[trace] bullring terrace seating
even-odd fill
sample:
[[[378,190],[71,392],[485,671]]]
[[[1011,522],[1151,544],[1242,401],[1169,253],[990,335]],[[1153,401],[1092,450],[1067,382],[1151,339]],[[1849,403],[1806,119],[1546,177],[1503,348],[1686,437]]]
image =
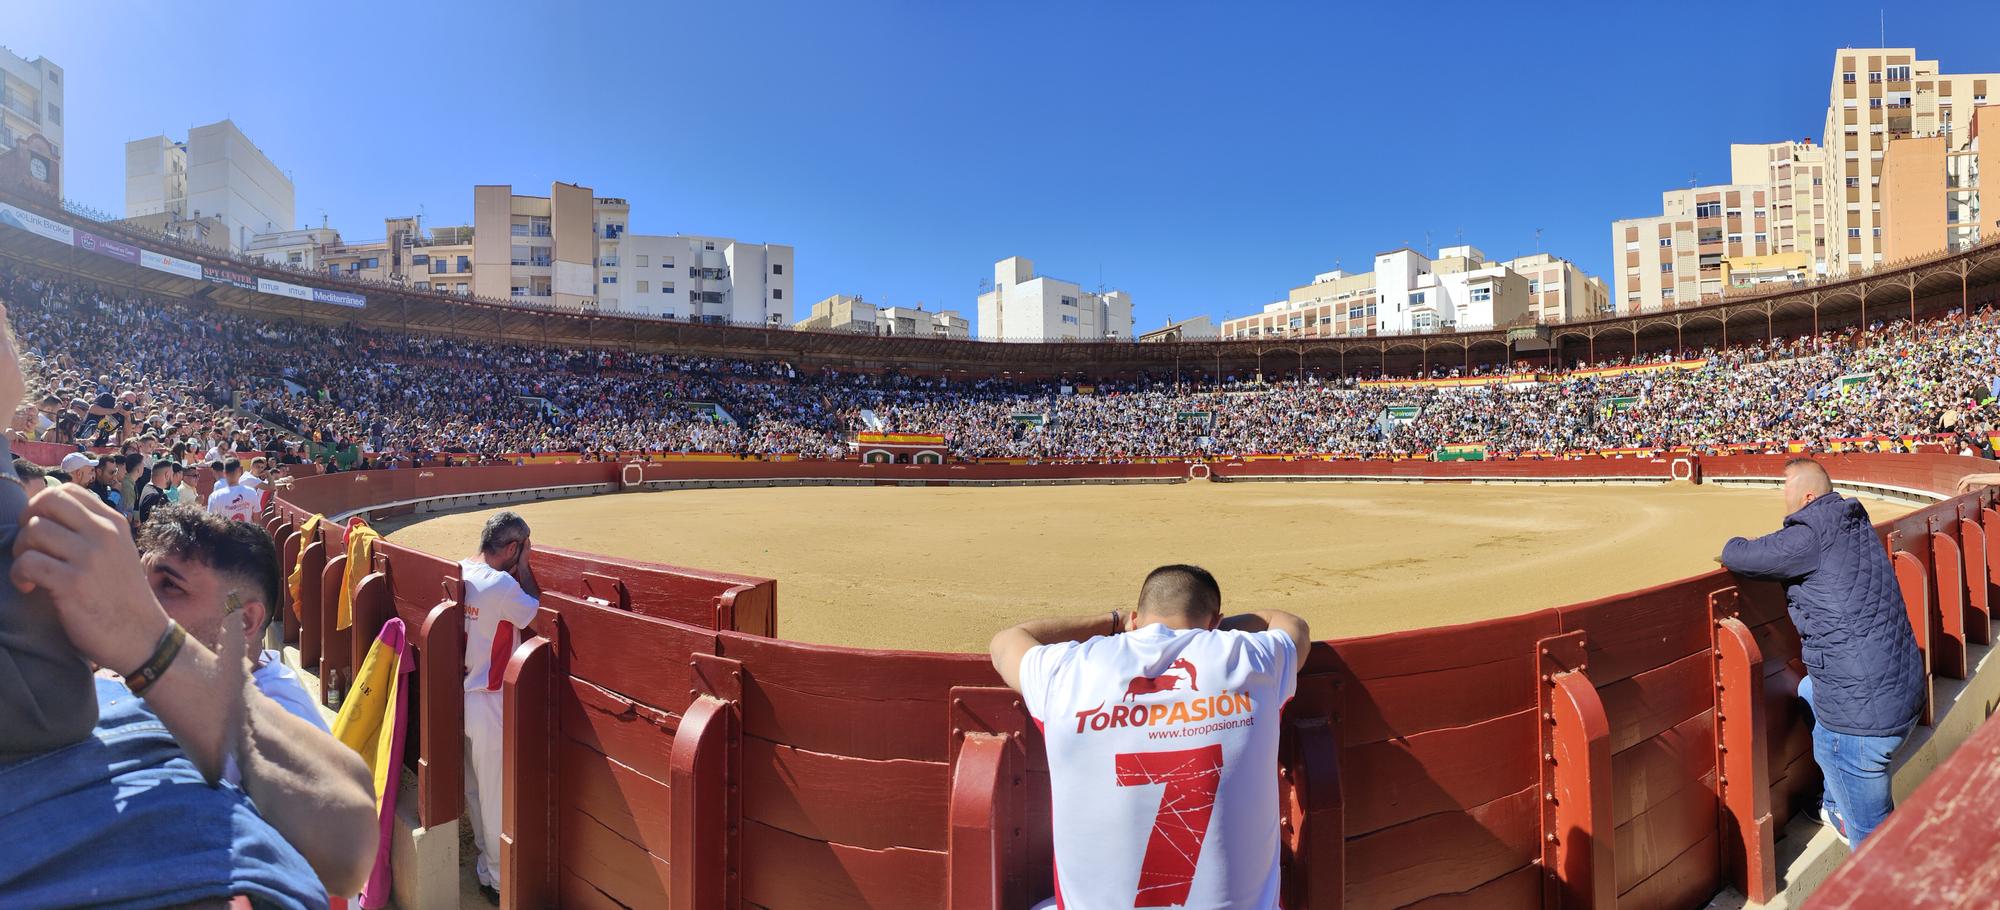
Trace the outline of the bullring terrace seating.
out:
[[[506,669],[506,841],[502,856],[508,906],[832,907],[1021,908],[1049,892],[1046,772],[1032,725],[982,656],[853,650],[777,640],[772,582],[549,551],[536,565],[548,593],[532,639],[513,654]],[[1574,906],[1695,907],[1724,885],[1760,900],[1776,893],[1781,824],[1809,805],[1818,782],[1793,665],[1799,651],[1777,588],[1714,572],[1637,592],[1480,623],[1329,642],[1315,646],[1285,720],[1286,907],[1399,906],[1435,899],[1477,906],[1536,906],[1552,893]],[[322,671],[353,664],[352,641],[392,614],[419,628],[418,729],[405,760],[417,769],[424,824],[455,820],[460,806],[456,602],[450,562],[385,542],[358,595],[346,646],[320,653]],[[1994,567],[1985,543],[2000,524],[1991,493],[1947,499],[1881,527],[1935,675],[1970,676],[1968,657],[1990,642]],[[619,465],[565,465],[304,476],[280,494],[269,520],[290,553],[342,553],[344,529],[329,521],[305,541],[295,531],[309,513],[339,514],[440,490],[527,488],[613,476]],[[1835,480],[1942,491],[1979,462],[1940,454],[1830,457]],[[891,482],[960,482],[1004,477],[1014,466],[847,465],[824,468]],[[1776,477],[1782,456],[1699,458],[1701,476],[1742,480]],[[343,577],[336,556],[295,606],[305,629],[318,627]],[[1218,479],[1280,475],[1303,462],[1209,464]],[[648,480],[689,480],[702,464],[647,466]],[[1668,460],[1629,459],[1620,472],[1666,479]],[[1480,464],[1431,464],[1437,478],[1480,477]],[[1548,478],[1587,476],[1588,463],[1547,462]]]

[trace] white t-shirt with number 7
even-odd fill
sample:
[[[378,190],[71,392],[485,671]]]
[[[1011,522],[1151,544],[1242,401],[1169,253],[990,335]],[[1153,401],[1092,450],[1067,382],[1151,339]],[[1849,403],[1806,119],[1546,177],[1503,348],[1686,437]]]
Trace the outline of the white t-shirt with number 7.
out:
[[[1154,624],[1124,634],[1035,647],[1025,654],[1020,669],[1022,698],[1043,732],[1050,766],[1057,895],[1053,906],[1065,910],[1122,910],[1151,907],[1276,908],[1279,890],[1278,740],[1280,711],[1296,690],[1299,654],[1284,632],[1177,630]]]

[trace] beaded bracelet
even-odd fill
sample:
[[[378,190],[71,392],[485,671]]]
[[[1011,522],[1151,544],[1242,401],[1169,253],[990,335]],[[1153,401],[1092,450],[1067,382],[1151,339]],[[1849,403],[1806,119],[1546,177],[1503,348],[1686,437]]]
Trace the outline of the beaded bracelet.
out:
[[[185,628],[170,618],[167,627],[146,663],[133,673],[125,675],[126,684],[133,694],[143,696],[145,692],[167,669],[178,655],[188,637]]]

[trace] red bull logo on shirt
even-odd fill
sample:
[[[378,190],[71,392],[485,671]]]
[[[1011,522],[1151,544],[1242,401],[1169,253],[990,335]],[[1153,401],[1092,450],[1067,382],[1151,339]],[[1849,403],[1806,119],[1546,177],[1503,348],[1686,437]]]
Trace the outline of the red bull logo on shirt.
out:
[[[1247,693],[1222,693],[1159,703],[1133,703],[1139,696],[1179,690],[1184,681],[1189,692],[1198,692],[1198,674],[1193,664],[1183,658],[1174,662],[1167,671],[1155,677],[1136,676],[1128,684],[1119,701],[1107,710],[1104,703],[1076,713],[1077,733],[1123,728],[1165,727],[1254,714],[1254,702]]]

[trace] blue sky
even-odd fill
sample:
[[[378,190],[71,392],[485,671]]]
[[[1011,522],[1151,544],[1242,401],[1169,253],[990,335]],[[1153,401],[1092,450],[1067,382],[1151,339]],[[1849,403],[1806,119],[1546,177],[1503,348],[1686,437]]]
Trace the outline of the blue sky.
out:
[[[507,183],[536,194],[558,179],[631,200],[633,232],[712,234],[795,245],[799,309],[830,293],[860,294],[878,303],[973,310],[979,283],[999,257],[1025,255],[1045,274],[1132,291],[1142,332],[1172,318],[1245,315],[1338,263],[1363,267],[1378,250],[1470,243],[1503,258],[1545,249],[1606,275],[1611,219],[1657,213],[1661,189],[1727,180],[1727,143],[1819,136],[1835,48],[1878,45],[1878,11],[1888,4],[1887,38],[1957,72],[2000,71],[2000,2],[1575,4],[929,3],[511,3],[175,4],[79,0],[5,0],[0,45],[66,68],[66,191],[79,202],[123,212],[122,142],[230,117],[294,180],[300,221],[327,219],[351,240],[380,237],[382,217],[422,211],[433,226],[469,222],[474,183]]]

